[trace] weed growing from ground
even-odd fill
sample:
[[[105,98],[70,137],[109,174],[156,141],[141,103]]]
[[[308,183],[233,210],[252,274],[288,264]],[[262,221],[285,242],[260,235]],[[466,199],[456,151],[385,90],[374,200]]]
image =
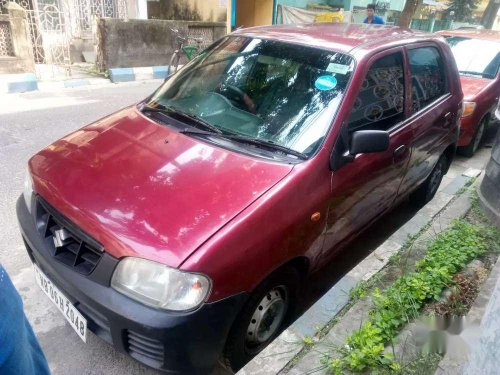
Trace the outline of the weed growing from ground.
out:
[[[393,339],[396,335],[398,330],[419,315],[420,310],[425,303],[438,300],[443,289],[452,282],[454,275],[466,266],[466,264],[486,251],[486,234],[484,230],[463,220],[456,220],[450,229],[438,235],[428,248],[427,254],[416,265],[415,271],[407,273],[399,277],[392,285],[382,292],[376,287],[373,292],[374,308],[370,311],[369,318],[359,329],[346,339],[346,345],[340,349],[340,358],[331,358],[327,356],[322,361],[333,374],[342,374],[346,371],[362,372],[371,369],[384,369],[397,372],[401,370],[401,365],[393,360],[392,354],[384,352],[385,344]],[[358,295],[365,290],[361,286],[353,294]]]

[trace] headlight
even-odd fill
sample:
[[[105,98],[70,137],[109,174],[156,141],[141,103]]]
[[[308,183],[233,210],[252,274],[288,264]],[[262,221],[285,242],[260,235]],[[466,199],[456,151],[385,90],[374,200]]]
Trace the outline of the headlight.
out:
[[[463,102],[462,111],[462,117],[466,117],[472,114],[474,111],[476,107],[476,103],[474,102]]]
[[[140,302],[153,307],[169,310],[181,311],[193,309],[197,307],[205,300],[209,293],[211,284],[209,279],[205,276],[198,274],[181,271],[171,268],[159,263],[139,258],[127,257],[120,261],[112,277],[111,286],[116,290]]]
[[[33,193],[33,184],[31,176],[31,175],[28,168],[26,171],[24,183],[23,196],[27,207],[29,212],[31,213],[31,201]]]

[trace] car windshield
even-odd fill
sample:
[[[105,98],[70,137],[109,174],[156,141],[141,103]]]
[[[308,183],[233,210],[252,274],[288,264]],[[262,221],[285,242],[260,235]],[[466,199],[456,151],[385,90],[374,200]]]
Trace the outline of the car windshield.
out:
[[[454,37],[447,37],[447,41],[450,46],[456,61],[460,73],[466,75],[475,75],[491,79],[495,78],[499,70],[500,58],[500,42],[488,40],[475,39],[463,37]]]
[[[310,156],[318,149],[329,128],[342,99],[354,67],[354,60],[346,54],[283,42],[246,37],[231,36],[223,39],[186,65],[179,72],[168,79],[146,104],[150,108],[178,111],[204,122],[206,127],[219,132],[219,136],[232,135],[231,141],[244,139],[260,141],[251,143],[253,148],[263,144],[279,146],[281,150],[288,149]]]

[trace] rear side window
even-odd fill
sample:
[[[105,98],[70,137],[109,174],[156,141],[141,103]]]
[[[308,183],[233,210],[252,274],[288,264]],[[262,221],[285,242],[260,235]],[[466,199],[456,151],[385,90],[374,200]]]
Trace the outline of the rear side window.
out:
[[[370,68],[364,80],[361,88],[350,115],[348,123],[348,130],[351,132],[359,130],[375,129],[376,130],[388,130],[404,119],[404,78],[403,57],[401,51],[378,59]]]
[[[416,112],[425,107],[447,92],[446,77],[443,60],[437,48],[433,47],[423,47],[408,50],[409,60],[409,65],[411,77],[412,97],[412,111]]]

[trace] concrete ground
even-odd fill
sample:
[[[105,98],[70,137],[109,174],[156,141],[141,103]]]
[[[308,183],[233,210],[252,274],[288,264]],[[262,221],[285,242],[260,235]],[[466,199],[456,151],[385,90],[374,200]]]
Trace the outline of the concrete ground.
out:
[[[35,284],[31,265],[21,240],[15,214],[15,202],[22,190],[26,163],[31,155],[62,136],[105,115],[137,101],[151,93],[161,82],[135,82],[123,84],[61,90],[56,92],[36,92],[21,94],[0,95],[0,182],[0,260],[9,273],[25,301],[25,310],[46,354],[53,374],[152,374],[156,372],[117,352],[111,346],[90,334],[86,344],[80,340],[58,311]],[[415,214],[416,210],[406,203],[389,213],[383,222],[375,225],[350,247],[349,254],[340,255],[322,272],[314,277],[307,287],[307,292],[299,310],[304,310],[332,286],[339,279]],[[457,158],[444,182],[442,188],[454,177],[469,168],[483,169],[490,153],[490,148],[482,148],[473,159]],[[217,373],[225,372],[218,368]],[[490,130],[489,139],[494,132]]]

